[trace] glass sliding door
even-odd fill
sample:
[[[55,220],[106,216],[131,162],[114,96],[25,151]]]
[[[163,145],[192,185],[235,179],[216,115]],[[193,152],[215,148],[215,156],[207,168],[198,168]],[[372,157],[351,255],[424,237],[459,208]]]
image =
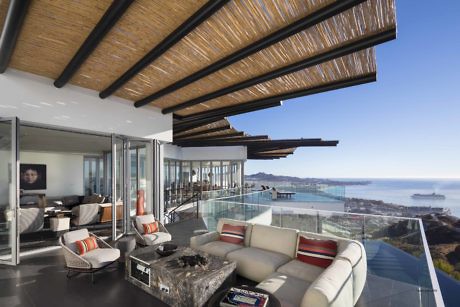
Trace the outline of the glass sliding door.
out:
[[[128,203],[130,204],[129,211],[125,212],[126,216],[130,218],[127,219],[128,227],[128,232],[131,231],[131,221],[136,215],[138,210],[147,213],[153,213],[153,207],[153,143],[149,141],[129,139],[129,169],[128,173],[129,177],[129,186],[128,188],[130,197]]]
[[[104,173],[104,158],[102,157],[84,156],[84,191],[85,195],[102,194],[102,195],[106,194],[105,188]]]
[[[0,264],[18,265],[19,261],[19,237],[18,230],[19,178],[18,128],[19,126],[19,120],[16,118],[0,118]]]
[[[122,235],[126,226],[124,225],[123,212],[125,211],[124,207],[129,206],[129,204],[125,196],[125,141],[121,136],[112,135],[112,239],[116,239]]]

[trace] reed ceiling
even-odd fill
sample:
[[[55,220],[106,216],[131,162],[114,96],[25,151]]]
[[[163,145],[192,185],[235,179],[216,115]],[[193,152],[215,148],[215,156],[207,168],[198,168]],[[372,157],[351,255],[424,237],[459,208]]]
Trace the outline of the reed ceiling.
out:
[[[149,105],[162,109],[176,107],[173,112],[182,118],[207,111],[247,104],[275,96],[282,96],[363,76],[376,75],[376,57],[373,45],[386,41],[390,38],[356,48],[347,52],[286,73],[273,73],[293,65],[360,43],[387,32],[396,32],[395,0],[348,0],[350,5],[300,30],[228,64],[153,99],[147,98]],[[180,81],[198,72],[211,67],[217,62],[302,20],[305,20],[341,3],[334,0],[232,0],[226,1],[181,36],[178,41],[170,45],[151,62],[147,62],[115,91],[114,95],[133,101],[139,101]],[[72,73],[69,83],[100,92],[105,90],[156,47],[162,44],[208,5],[210,0],[136,0],[130,4],[97,43],[76,71]],[[9,63],[9,67],[54,79],[60,76],[92,32],[96,28],[115,2],[108,0],[81,0],[77,1],[57,0],[33,0],[29,7]],[[222,116],[213,122],[191,127],[186,131],[175,132],[175,138],[228,125],[228,121]],[[239,132],[231,127],[225,130],[200,134],[190,138],[218,137]],[[214,95],[229,88],[272,73],[274,76],[225,93]],[[10,0],[0,0],[0,31],[3,25]],[[176,119],[174,127],[180,127],[181,121]],[[290,152],[284,148],[282,154]],[[207,98],[211,94],[216,97]]]

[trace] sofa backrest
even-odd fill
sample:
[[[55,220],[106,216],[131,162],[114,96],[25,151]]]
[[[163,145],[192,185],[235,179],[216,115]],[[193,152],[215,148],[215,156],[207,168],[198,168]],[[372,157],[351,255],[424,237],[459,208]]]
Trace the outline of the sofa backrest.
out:
[[[28,209],[21,208],[20,211],[19,227],[19,231],[21,234],[26,233],[30,233],[34,232],[39,231],[43,228],[44,222],[44,208],[26,208]]]
[[[364,247],[361,243],[357,241],[335,236],[305,232],[299,232],[299,237],[302,235],[308,238],[326,240],[333,240],[337,242],[338,247],[337,254],[336,258],[342,259],[347,261],[351,264],[352,268],[353,280],[353,297],[354,299],[353,304],[357,304],[356,303],[361,294],[365,284],[367,273],[367,262],[366,253]]]
[[[94,203],[92,204],[84,204],[76,206],[72,208],[72,214],[74,217],[71,222],[75,225],[84,225],[91,224],[99,222],[100,216],[99,218],[100,204]]]
[[[229,224],[235,226],[246,226],[245,238],[244,243],[244,244],[247,248],[250,244],[252,234],[252,230],[253,226],[252,224],[245,221],[235,220],[234,219],[220,218],[218,222],[216,230],[220,233],[222,232],[222,228],[224,224]]]
[[[64,245],[65,245],[70,249],[76,253],[77,249],[75,242],[81,240],[83,240],[89,237],[89,233],[87,229],[85,228],[86,229],[81,229],[73,231],[70,231],[64,234],[63,235],[62,237]]]
[[[250,244],[251,247],[259,248],[279,253],[284,254],[294,259],[296,249],[297,239],[297,230],[286,228],[281,228],[273,226],[254,224],[253,226]]]
[[[353,280],[351,263],[344,259],[336,258],[328,268],[322,272],[310,286],[304,296],[301,303],[301,307],[308,307],[312,306],[319,307],[332,307],[353,306]]]

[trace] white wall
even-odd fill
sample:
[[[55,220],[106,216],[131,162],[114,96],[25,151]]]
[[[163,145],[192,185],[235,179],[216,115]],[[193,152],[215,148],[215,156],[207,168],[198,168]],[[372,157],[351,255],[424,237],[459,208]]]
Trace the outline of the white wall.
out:
[[[47,190],[33,191],[46,194],[48,196],[83,195],[84,191],[83,184],[83,154],[57,153],[27,152],[21,151],[20,158],[21,163],[44,164],[47,166]],[[0,203],[4,204],[8,202],[8,176],[7,163],[4,161],[9,161],[11,153],[8,151],[0,151],[0,159],[3,163],[0,163]]]
[[[163,115],[159,109],[151,107],[135,108],[133,102],[112,96],[103,100],[99,98],[98,92],[71,85],[67,85],[60,89],[55,88],[50,79],[12,69],[8,69],[4,74],[0,74],[0,91],[1,95],[0,106],[0,117],[15,116],[21,120],[49,125],[107,133],[114,133],[137,137],[156,139],[168,142],[172,142],[172,114]]]
[[[164,151],[164,158],[183,160],[247,160],[247,151],[245,146],[238,146],[196,147],[186,147],[182,148],[174,145],[168,144],[163,145]]]

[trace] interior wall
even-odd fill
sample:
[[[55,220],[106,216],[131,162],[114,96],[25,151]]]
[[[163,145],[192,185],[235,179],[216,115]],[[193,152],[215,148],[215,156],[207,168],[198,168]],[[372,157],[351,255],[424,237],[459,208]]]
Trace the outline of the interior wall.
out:
[[[49,196],[83,195],[83,154],[57,153],[31,152],[20,151],[20,163],[39,164],[45,164],[47,167],[47,189],[34,191],[27,190],[25,193],[43,193]],[[5,168],[7,163],[0,163],[0,203],[8,203],[8,177],[9,171]],[[0,160],[10,160],[11,154],[9,151],[0,151]]]
[[[0,90],[2,97],[0,104],[1,117],[17,117],[21,120],[53,126],[87,130],[96,132],[113,133],[136,137],[154,139],[168,142],[172,142],[172,114],[163,115],[159,109],[147,106],[142,108],[134,108],[133,102],[112,96],[103,100],[99,98],[97,92],[71,85],[67,85],[59,90],[52,85],[53,80],[12,69],[8,69],[4,74],[0,74]]]

